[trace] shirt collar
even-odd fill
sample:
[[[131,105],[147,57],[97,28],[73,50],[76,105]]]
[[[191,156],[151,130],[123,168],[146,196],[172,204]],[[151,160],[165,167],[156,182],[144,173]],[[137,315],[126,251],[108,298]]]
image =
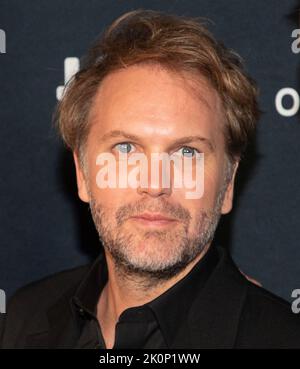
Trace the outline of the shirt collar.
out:
[[[79,311],[81,315],[87,314],[96,317],[97,311],[97,305],[99,297],[108,279],[108,273],[106,259],[103,251],[102,250],[96,259],[91,265],[87,273],[80,283],[75,293],[71,299],[71,303],[72,307]]]
[[[141,306],[127,309],[121,314],[128,317],[132,313],[138,312],[140,310],[145,312],[150,308],[155,317],[158,322],[166,343],[170,347],[178,332],[184,328],[188,313],[193,304],[193,301],[205,284],[215,267],[218,261],[218,253],[213,242],[209,249],[201,260],[196,263],[187,275],[162,294],[153,300]],[[105,255],[102,251],[92,264],[88,272],[79,285],[71,301],[73,311],[76,310],[75,314],[79,312],[82,315],[89,315],[96,318],[98,299],[108,279],[108,273]]]

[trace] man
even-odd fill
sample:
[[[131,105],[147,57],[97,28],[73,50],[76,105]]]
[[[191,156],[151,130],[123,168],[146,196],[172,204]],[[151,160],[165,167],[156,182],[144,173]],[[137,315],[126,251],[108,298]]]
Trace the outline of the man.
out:
[[[30,348],[271,348],[300,347],[300,319],[292,314],[289,304],[265,290],[249,282],[239,271],[225,249],[212,241],[221,215],[229,213],[232,207],[235,178],[239,163],[254,132],[259,114],[255,84],[245,72],[238,56],[216,41],[198,20],[153,11],[137,10],[125,14],[115,20],[91,50],[83,68],[68,85],[57,111],[58,128],[65,143],[72,150],[75,163],[79,198],[90,205],[91,213],[104,250],[93,264],[61,272],[20,289],[9,301],[6,318],[1,327],[1,347]],[[170,185],[161,181],[153,185],[154,153],[174,159],[168,170],[159,162],[159,174],[170,178]],[[176,175],[180,174],[180,163],[188,158],[184,165],[198,179],[194,182],[200,191],[191,191],[190,181],[175,187]],[[106,159],[112,162],[104,177],[101,166]],[[136,168],[139,175],[138,185],[129,185]],[[137,165],[133,158],[142,158],[144,166]],[[141,183],[147,171],[146,182]]]

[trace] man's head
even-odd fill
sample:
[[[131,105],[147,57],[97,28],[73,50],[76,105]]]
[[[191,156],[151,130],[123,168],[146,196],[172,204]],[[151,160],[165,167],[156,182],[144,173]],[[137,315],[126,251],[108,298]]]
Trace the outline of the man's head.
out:
[[[240,60],[235,54],[216,41],[203,25],[196,20],[152,11],[137,10],[123,15],[111,25],[90,52],[85,65],[69,83],[57,110],[59,128],[64,141],[73,152],[75,161],[79,196],[84,201],[89,202],[96,227],[105,249],[112,257],[117,267],[132,273],[158,280],[170,278],[178,273],[201,253],[211,242],[221,214],[230,212],[232,205],[234,181],[239,162],[254,131],[259,112],[257,106],[255,85],[243,70]],[[96,179],[99,168],[96,163],[97,156],[102,153],[112,154],[115,159],[117,170],[121,165],[121,152],[127,152],[128,157],[133,153],[141,153],[151,161],[151,153],[175,154],[181,157],[199,152],[204,154],[204,193],[200,199],[189,199],[185,197],[186,189],[172,186],[151,186],[132,188],[98,188]],[[146,213],[159,213],[174,220],[173,222],[151,225],[132,217]],[[195,159],[191,164],[194,172],[196,164]]]

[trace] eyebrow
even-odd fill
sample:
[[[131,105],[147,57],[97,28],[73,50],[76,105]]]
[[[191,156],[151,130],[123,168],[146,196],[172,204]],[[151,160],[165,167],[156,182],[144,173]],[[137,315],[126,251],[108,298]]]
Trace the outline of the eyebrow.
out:
[[[192,136],[188,136],[177,139],[172,143],[172,146],[174,146],[186,144],[197,141],[206,144],[212,152],[215,151],[215,146],[213,142],[207,138],[201,136],[195,135],[190,135]],[[120,130],[114,130],[107,133],[100,138],[99,143],[103,143],[108,140],[114,138],[122,137],[131,140],[136,141],[140,141],[143,139],[142,138],[136,135],[128,133],[124,131]]]

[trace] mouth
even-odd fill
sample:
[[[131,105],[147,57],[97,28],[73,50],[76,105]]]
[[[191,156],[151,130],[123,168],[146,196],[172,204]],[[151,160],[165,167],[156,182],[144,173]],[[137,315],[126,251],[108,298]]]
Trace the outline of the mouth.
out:
[[[176,219],[164,216],[162,214],[156,213],[143,213],[143,214],[136,216],[131,217],[132,220],[139,223],[140,224],[146,226],[152,226],[157,227],[174,225],[177,221]]]

